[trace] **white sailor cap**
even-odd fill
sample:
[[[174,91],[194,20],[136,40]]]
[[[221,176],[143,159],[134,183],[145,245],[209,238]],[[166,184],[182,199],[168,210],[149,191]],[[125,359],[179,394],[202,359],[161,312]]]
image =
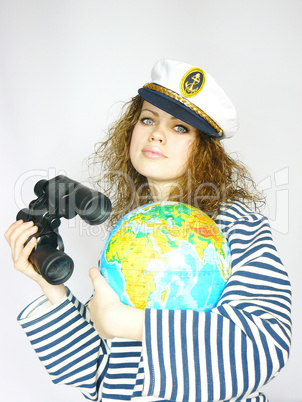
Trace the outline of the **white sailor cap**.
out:
[[[228,138],[234,135],[239,128],[239,124],[236,111],[234,106],[223,90],[217,83],[214,78],[203,69],[189,64],[168,59],[160,59],[154,66],[151,73],[151,78],[152,82],[148,83],[138,90],[141,97],[150,103],[196,128],[204,133],[217,138]]]

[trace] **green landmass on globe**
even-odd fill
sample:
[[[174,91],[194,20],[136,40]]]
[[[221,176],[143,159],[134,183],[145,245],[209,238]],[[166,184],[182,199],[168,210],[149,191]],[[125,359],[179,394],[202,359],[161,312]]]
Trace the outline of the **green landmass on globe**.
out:
[[[207,215],[198,209],[186,204],[174,202],[148,204],[131,211],[118,222],[110,233],[104,247],[100,261],[100,269],[107,281],[118,294],[122,302],[140,309],[150,308],[165,309],[192,309],[198,311],[206,311],[211,309],[216,305],[230,275],[231,271],[231,258],[228,244],[214,221]]]

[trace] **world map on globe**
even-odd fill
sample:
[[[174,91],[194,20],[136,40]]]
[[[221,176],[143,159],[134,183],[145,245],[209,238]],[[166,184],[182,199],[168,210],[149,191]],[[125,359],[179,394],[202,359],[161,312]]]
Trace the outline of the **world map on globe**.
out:
[[[186,204],[174,202],[161,202],[148,204],[131,211],[116,224],[110,233],[103,249],[99,264],[101,272],[109,284],[116,292],[123,303],[142,309],[149,308],[162,309],[207,311],[215,307],[231,273],[231,258],[228,244],[214,221],[206,214],[198,209]]]

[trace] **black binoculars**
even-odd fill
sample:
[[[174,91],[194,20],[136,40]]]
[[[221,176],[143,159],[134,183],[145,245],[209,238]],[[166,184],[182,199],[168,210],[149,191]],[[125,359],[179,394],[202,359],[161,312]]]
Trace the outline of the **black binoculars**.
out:
[[[74,265],[73,261],[64,251],[64,246],[62,238],[59,234],[58,229],[61,223],[60,218],[64,218],[69,219],[74,218],[77,214],[87,223],[91,225],[98,225],[106,221],[110,214],[111,210],[111,204],[110,199],[100,192],[91,189],[63,175],[59,175],[52,179],[48,180],[41,180],[37,182],[34,188],[34,192],[38,198],[30,202],[28,208],[23,209],[18,212],[16,219],[25,221],[33,221],[38,228],[37,232],[27,240],[29,241],[34,235],[37,239],[37,243],[29,258],[36,271],[44,277],[49,284],[57,285],[61,284],[68,280],[73,273]]]

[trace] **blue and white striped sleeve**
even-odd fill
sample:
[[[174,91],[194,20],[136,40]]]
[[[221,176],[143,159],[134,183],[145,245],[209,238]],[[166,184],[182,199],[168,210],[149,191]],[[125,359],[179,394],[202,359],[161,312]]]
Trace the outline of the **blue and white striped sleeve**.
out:
[[[257,392],[261,386],[271,380],[282,368],[288,359],[291,339],[291,288],[287,273],[281,262],[273,243],[271,232],[267,219],[261,215],[252,212],[239,203],[235,203],[232,207],[221,213],[216,221],[220,226],[229,242],[232,258],[232,274],[216,307],[208,312],[156,310],[146,309],[144,349],[144,384],[143,395],[158,397],[173,401],[235,401],[255,397],[254,401],[267,400]]]
[[[89,310],[74,297],[68,289],[65,299],[57,304],[51,305],[45,295],[39,298],[20,313],[18,320],[40,360],[50,375],[52,381],[56,384],[66,384],[79,388],[85,397],[92,401],[99,401],[99,395],[103,377],[107,370],[108,360],[108,355],[106,342],[102,341],[93,327],[89,318]]]

